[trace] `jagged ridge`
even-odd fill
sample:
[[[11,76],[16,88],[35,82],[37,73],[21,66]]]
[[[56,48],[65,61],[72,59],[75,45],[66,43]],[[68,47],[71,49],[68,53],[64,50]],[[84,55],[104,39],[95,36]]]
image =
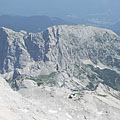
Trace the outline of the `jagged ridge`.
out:
[[[77,26],[71,26],[63,25],[61,26],[55,26],[51,27],[44,31],[39,33],[28,33],[24,31],[17,32],[4,28],[0,29],[0,57],[1,59],[0,64],[0,68],[1,74],[4,74],[4,77],[7,78],[5,73],[9,73],[9,78],[16,79],[20,75],[30,77],[35,77],[41,75],[48,75],[54,72],[58,73],[51,79],[59,86],[66,86],[70,88],[73,86],[76,88],[78,83],[80,84],[82,82],[85,86],[89,86],[92,80],[93,88],[98,83],[104,81],[95,73],[96,72],[86,68],[86,64],[90,64],[96,67],[104,69],[106,68],[116,70],[114,71],[119,72],[120,62],[120,57],[119,59],[120,51],[120,37],[110,30],[98,28],[90,26],[83,26],[85,25]],[[95,75],[94,79],[91,80],[88,75]],[[74,80],[77,79],[77,82]],[[48,83],[50,79],[49,78]]]

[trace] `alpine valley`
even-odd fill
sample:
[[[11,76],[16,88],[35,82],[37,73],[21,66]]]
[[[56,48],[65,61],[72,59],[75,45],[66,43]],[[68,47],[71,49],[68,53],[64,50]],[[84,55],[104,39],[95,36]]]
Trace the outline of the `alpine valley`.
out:
[[[56,26],[50,27],[43,31],[38,33],[29,33],[25,31],[16,32],[10,29],[2,27],[0,29],[0,120],[120,120],[120,36],[110,30],[106,29],[83,25],[60,25]]]

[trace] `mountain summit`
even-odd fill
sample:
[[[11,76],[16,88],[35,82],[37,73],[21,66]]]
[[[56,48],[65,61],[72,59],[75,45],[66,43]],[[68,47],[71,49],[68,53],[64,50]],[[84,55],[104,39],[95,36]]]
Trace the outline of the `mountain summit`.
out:
[[[108,85],[116,90],[120,90],[119,70],[120,64],[120,60],[119,56],[120,54],[120,37],[110,30],[98,28],[95,27],[82,25],[74,26],[60,25],[62,26],[54,26],[49,28],[42,32],[38,33],[28,33],[24,31],[16,32],[6,28],[0,28],[0,59],[1,57],[0,66],[0,72],[3,76],[5,78],[10,81],[21,78],[28,78],[38,82],[38,84],[45,84],[56,85],[60,87],[66,86],[68,88],[73,89],[77,89],[82,87],[93,89],[101,82]]]
[[[119,120],[120,116],[120,72],[120,37],[110,30],[98,28],[90,26],[81,25],[75,26],[62,25],[60,26],[55,26],[47,28],[46,30],[38,33],[29,33],[25,31],[16,32],[10,29],[2,27],[0,29],[0,96],[0,119],[3,120],[47,120],[79,120],[77,119],[85,120],[89,119],[90,120]],[[10,85],[13,89],[13,91],[10,87]]]

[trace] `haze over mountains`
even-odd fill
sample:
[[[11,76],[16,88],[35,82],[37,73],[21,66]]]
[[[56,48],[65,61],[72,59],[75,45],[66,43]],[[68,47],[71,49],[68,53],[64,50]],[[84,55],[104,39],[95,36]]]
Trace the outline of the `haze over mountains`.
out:
[[[57,17],[63,18],[63,16],[72,15],[70,16],[77,17],[82,17],[82,18],[91,14],[96,14],[104,13],[109,10],[113,11],[112,12],[112,15],[115,19],[119,17],[119,12],[117,11],[120,11],[120,6],[119,8],[120,1],[118,0],[112,1],[114,0],[91,0],[93,1],[87,0],[75,0],[77,1],[69,0],[62,0],[58,1],[54,0],[50,1],[46,0],[36,0],[35,2],[32,0],[28,0],[24,1],[24,0],[19,1],[13,0],[7,4],[8,2],[8,0],[3,0],[5,1],[0,1],[1,5],[2,5],[0,8],[0,13],[1,15],[5,14],[16,15],[28,16],[39,15],[56,16]]]
[[[119,35],[120,35],[120,28],[119,30],[120,26],[120,21],[118,21],[118,22],[111,26],[110,29],[111,29]]]
[[[113,19],[111,11],[107,11],[106,13],[90,15],[87,16],[82,18],[83,17],[77,18],[75,16],[75,18],[71,16],[67,16],[66,18],[63,17],[62,19],[57,17],[40,16],[29,16],[31,17],[20,16],[4,15],[0,16],[0,26],[2,27],[6,27],[12,29],[16,31],[24,30],[28,32],[38,32],[42,31],[51,26],[56,25],[70,25],[81,24],[94,26],[98,27],[107,28],[112,30],[118,34],[119,36],[120,32],[119,25],[120,23],[118,19]]]
[[[46,19],[44,25],[39,25],[44,23],[38,18],[37,19],[37,21],[33,21],[32,24],[30,21],[31,18],[29,18],[29,24],[27,23],[25,19],[26,26],[22,23],[20,21],[16,23],[18,24],[20,23],[20,25],[16,25],[19,29],[22,28],[27,31],[28,29],[29,28],[30,30],[27,32],[39,32],[38,29],[44,30],[42,29],[45,28],[52,26],[50,25],[60,25],[66,23],[64,24],[69,24],[68,22],[72,23],[73,24],[81,24],[92,25],[98,27],[107,28],[111,29],[117,33],[118,34],[120,34],[119,27],[119,25],[117,28],[116,24],[118,24],[120,19],[119,10],[120,12],[120,6],[119,8],[120,1],[118,0],[112,1],[114,0],[91,0],[93,1],[87,0],[75,0],[77,1],[69,0],[62,0],[58,1],[54,0],[50,1],[46,0],[36,0],[36,2],[35,2],[32,0],[29,1],[29,0],[24,1],[24,0],[19,1],[13,0],[8,4],[8,1],[6,0],[2,1],[0,1],[0,3],[2,6],[0,8],[0,15],[8,15],[31,16],[42,16],[40,15],[50,16],[50,18],[55,17],[63,19],[64,20],[60,20],[60,19],[53,23],[54,22],[47,18]],[[12,29],[15,30],[17,30],[18,29],[14,29],[16,27],[13,28],[13,24],[8,22],[9,26],[4,26],[2,27],[7,27]],[[39,20],[41,23],[36,22]],[[25,27],[19,27],[23,25]],[[31,23],[31,27],[30,29],[30,25]],[[36,26],[40,26],[40,28],[38,27]],[[36,20],[36,18],[34,18],[35,20]],[[22,20],[21,20],[22,22],[24,21]],[[114,26],[115,24],[115,28]]]
[[[40,16],[32,16],[28,17],[22,16],[15,16],[7,15],[4,15],[0,16],[0,26],[2,27],[6,27],[12,29],[16,31],[24,30],[28,32],[38,32],[42,31],[51,26],[56,25],[63,25],[68,24],[68,25],[72,24],[72,22],[68,22],[56,17]]]

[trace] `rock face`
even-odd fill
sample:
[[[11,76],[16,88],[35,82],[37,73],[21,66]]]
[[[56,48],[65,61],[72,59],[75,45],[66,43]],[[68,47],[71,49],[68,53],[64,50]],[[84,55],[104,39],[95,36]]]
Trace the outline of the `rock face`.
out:
[[[27,79],[25,80],[24,80],[20,86],[20,90],[22,88],[33,88],[38,86],[36,82],[28,79]]]
[[[109,30],[88,26],[69,26],[65,25],[63,26],[54,26],[49,28],[42,32],[38,33],[28,33],[24,31],[16,32],[6,28],[0,28],[0,72],[5,79],[8,79],[9,82],[14,79],[18,80],[28,78],[37,81],[39,85],[44,83],[52,85],[63,86],[67,86],[67,88],[71,88],[75,89],[79,84],[79,88],[81,88],[81,82],[82,84],[82,88],[87,86],[89,88],[94,89],[96,85],[100,82],[107,84],[115,89],[120,90],[119,70],[120,72],[120,57],[119,59],[120,51],[120,37],[113,32]],[[111,81],[109,78],[106,78],[106,73],[108,77],[112,73],[114,77]],[[112,80],[112,85],[111,83]]]
[[[113,32],[109,30],[87,26],[68,26],[55,26],[51,27],[44,31],[39,33],[28,33],[24,31],[16,32],[6,28],[0,28],[0,73],[2,77],[0,77],[0,119],[3,120],[70,120],[79,120],[77,119],[85,120],[89,119],[90,120],[119,120],[120,116],[120,75],[120,37]],[[18,92],[14,91],[9,87],[8,82],[14,89],[19,90]]]

